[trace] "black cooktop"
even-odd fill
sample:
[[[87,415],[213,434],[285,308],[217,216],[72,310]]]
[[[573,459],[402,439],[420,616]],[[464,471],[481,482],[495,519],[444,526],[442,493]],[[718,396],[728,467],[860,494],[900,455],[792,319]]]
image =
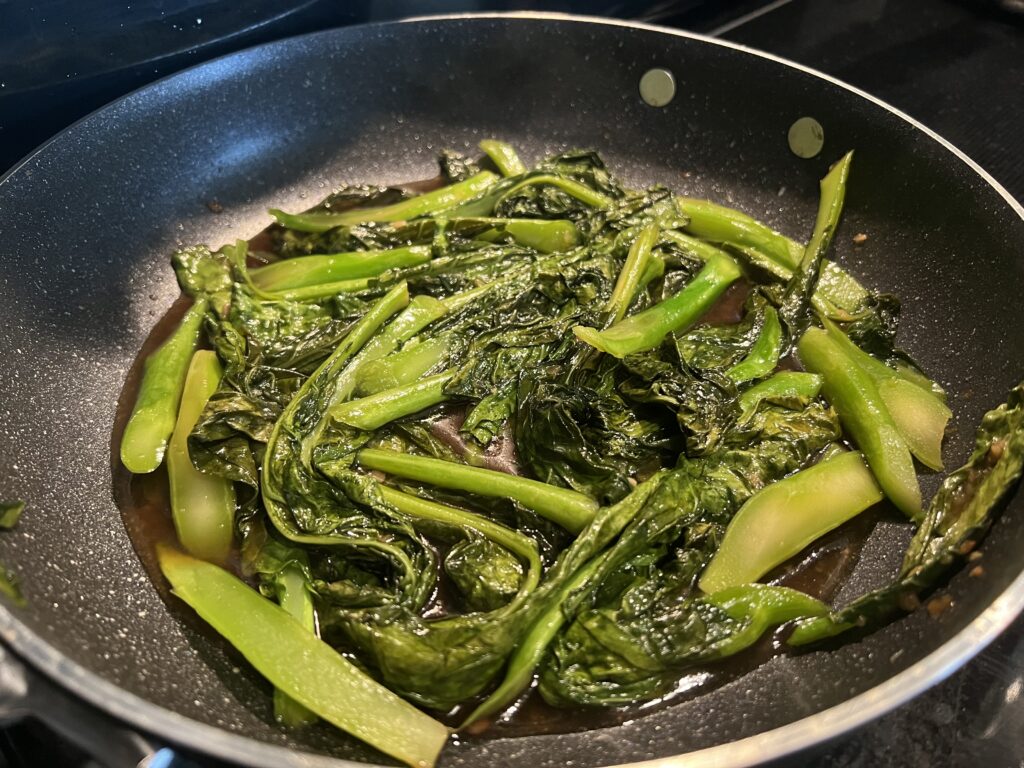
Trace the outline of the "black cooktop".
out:
[[[868,91],[919,120],[971,156],[1018,199],[1024,201],[1024,3],[1019,0],[903,0],[715,0],[652,1],[578,0],[574,2],[401,2],[306,0],[240,3],[217,0],[149,0],[118,6],[102,0],[54,1],[19,4],[0,0],[0,173],[41,142],[94,109],[148,82],[209,58],[261,42],[326,27],[426,13],[520,9],[553,10],[633,18],[722,37],[811,66]],[[791,763],[816,768],[1024,766],[1024,619],[1020,619],[993,644],[948,680],[888,716],[815,755]],[[0,729],[0,767],[96,765],[32,720]],[[151,766],[222,765],[193,756],[163,753]]]

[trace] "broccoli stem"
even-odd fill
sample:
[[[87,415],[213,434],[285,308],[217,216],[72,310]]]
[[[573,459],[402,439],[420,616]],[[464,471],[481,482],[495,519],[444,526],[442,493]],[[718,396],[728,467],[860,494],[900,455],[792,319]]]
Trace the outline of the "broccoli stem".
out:
[[[193,356],[186,378],[176,425],[167,450],[167,466],[172,516],[179,540],[188,552],[201,559],[223,564],[227,559],[232,546],[235,506],[235,495],[232,483],[223,477],[202,473],[193,466],[188,449],[188,437],[212,394],[217,390],[222,374],[221,367],[215,352],[207,350],[199,350]]]
[[[446,399],[444,387],[453,376],[455,371],[446,371],[411,384],[381,391],[369,396],[337,404],[328,412],[331,418],[354,428],[371,431],[399,418],[410,415],[442,402]]]
[[[250,270],[249,275],[257,288],[267,291],[279,291],[376,276],[388,269],[416,266],[431,260],[431,249],[426,246],[412,246],[388,250],[356,252],[303,256],[279,261],[257,269]]]
[[[485,153],[504,176],[514,176],[526,173],[527,169],[518,156],[514,148],[507,143],[491,139],[479,141],[479,148]]]
[[[818,328],[809,328],[798,343],[799,356],[807,369],[822,376],[824,394],[837,411],[844,428],[855,440],[884,491],[897,507],[914,520],[921,520],[921,493],[910,452],[882,398],[874,381],[847,351],[825,331]]]
[[[578,492],[510,474],[432,458],[417,456],[379,449],[363,449],[357,453],[357,460],[362,467],[442,487],[486,496],[512,499],[573,533],[578,533],[591,521],[598,507],[597,502]]]
[[[721,255],[709,260],[695,278],[675,295],[635,315],[629,317],[602,331],[585,326],[577,326],[572,329],[577,337],[599,350],[620,358],[633,353],[657,347],[668,334],[683,329],[701,316],[741,274],[735,262],[727,256]]]
[[[619,274],[607,307],[609,318],[608,325],[620,322],[638,293],[642,279],[650,263],[652,250],[657,241],[659,230],[657,224],[650,224],[641,230],[630,248],[622,269]]]
[[[347,226],[367,222],[391,222],[407,220],[442,211],[475,198],[496,182],[498,177],[491,172],[483,171],[463,181],[386,206],[363,209],[356,209],[339,213],[319,212],[300,214],[289,214],[277,209],[269,210],[281,226],[298,231],[314,233],[324,232],[338,226]]]

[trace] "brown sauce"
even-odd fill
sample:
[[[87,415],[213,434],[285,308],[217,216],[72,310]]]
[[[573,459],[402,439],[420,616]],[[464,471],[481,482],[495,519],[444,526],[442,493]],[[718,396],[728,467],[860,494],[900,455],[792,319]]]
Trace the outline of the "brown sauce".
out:
[[[121,465],[118,447],[137,395],[145,359],[171,334],[192,301],[182,295],[155,325],[130,370],[118,403],[111,443],[111,460],[114,498],[136,552],[169,609],[187,625],[211,638],[217,633],[172,595],[156,561],[157,544],[178,545],[171,517],[166,472],[163,466],[149,475],[132,475]],[[547,705],[534,687],[500,717],[474,725],[467,737],[499,738],[574,732],[617,725],[678,701],[691,699],[742,676],[772,657],[786,652],[779,632],[766,636],[748,650],[718,662],[689,669],[669,695],[643,704],[614,708],[579,707],[570,710]],[[862,547],[876,522],[888,512],[880,505],[844,524],[768,575],[767,581],[799,590],[829,603],[855,567]],[[752,285],[744,280],[734,284],[706,314],[702,323],[719,325],[739,322]],[[516,474],[519,468],[511,435],[503,434],[482,456],[482,466]],[[457,409],[440,415],[431,428],[435,435],[461,454],[466,447],[457,433],[466,411]],[[427,615],[441,617],[457,607],[444,578],[440,578],[437,595]],[[448,725],[455,726],[472,710],[473,702],[445,714],[433,713]],[[270,237],[266,230],[250,240],[250,249],[258,253],[271,251]],[[442,184],[441,177],[404,186],[411,191],[426,192]],[[791,357],[780,362],[780,368],[797,368],[797,362]]]

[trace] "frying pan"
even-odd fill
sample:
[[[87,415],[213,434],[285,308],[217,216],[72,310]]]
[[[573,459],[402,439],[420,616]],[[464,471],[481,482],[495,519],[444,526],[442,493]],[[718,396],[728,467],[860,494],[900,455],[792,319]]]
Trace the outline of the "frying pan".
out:
[[[149,86],[84,119],[37,151],[0,181],[0,354],[5,389],[0,407],[0,497],[24,496],[29,507],[18,530],[0,536],[0,560],[22,575],[28,606],[0,608],[1,636],[13,653],[75,700],[162,740],[257,766],[319,766],[389,761],[326,725],[293,732],[273,724],[268,685],[236,655],[161,596],[132,547],[112,496],[123,477],[112,458],[111,431],[126,376],[145,337],[178,294],[167,256],[179,244],[250,237],[269,223],[265,208],[303,209],[343,180],[394,183],[431,176],[439,148],[467,149],[490,135],[510,141],[528,158],[574,146],[597,147],[631,185],[663,183],[680,192],[726,201],[797,237],[806,237],[814,218],[818,179],[844,150],[857,151],[836,258],[870,285],[897,291],[906,302],[901,342],[949,390],[956,426],[946,444],[946,464],[956,467],[966,455],[976,423],[1024,373],[1024,305],[1018,293],[1024,282],[1024,210],[974,163],[924,127],[861,92],[802,67],[727,43],[636,24],[532,15],[439,18],[335,30],[273,43],[217,60]],[[443,766],[584,766],[629,763],[690,753],[686,765],[749,765],[774,759],[835,737],[889,710],[954,671],[1005,627],[1024,605],[1024,500],[1019,493],[1006,507],[983,547],[984,578],[955,576],[947,587],[953,606],[935,619],[922,610],[839,649],[780,656],[711,692],[635,715],[625,724],[593,731],[500,739],[464,739],[445,750]],[[894,571],[908,536],[904,526],[883,522],[875,528],[841,599],[882,582]],[[824,150],[814,159],[799,159],[788,149],[787,129],[802,116],[812,116],[824,127]],[[667,107],[651,107],[638,96],[638,80],[652,66],[672,71],[678,91]],[[870,239],[854,248],[852,234],[864,232]]]

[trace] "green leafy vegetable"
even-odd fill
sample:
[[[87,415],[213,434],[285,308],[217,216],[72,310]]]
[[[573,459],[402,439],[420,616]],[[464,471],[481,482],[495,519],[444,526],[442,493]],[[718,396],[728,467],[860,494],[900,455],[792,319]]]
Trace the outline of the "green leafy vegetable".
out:
[[[342,213],[322,212],[295,215],[276,210],[271,211],[281,225],[299,231],[317,233],[336,227],[368,222],[392,222],[410,219],[445,210],[481,194],[496,181],[495,174],[483,171],[461,182],[386,206],[366,209],[361,208]]]
[[[417,196],[393,187],[345,186],[303,214],[282,213],[251,253],[248,243],[183,248],[171,258],[180,284],[196,305],[164,353],[161,378],[143,386],[137,415],[154,403],[178,418],[165,425],[173,511],[182,545],[204,558],[234,563],[254,590],[225,571],[165,548],[160,561],[174,587],[275,685],[274,712],[284,725],[301,726],[321,717],[410,764],[430,765],[448,732],[404,701],[464,718],[464,726],[501,713],[532,688],[554,706],[617,706],[649,701],[673,691],[682,676],[744,651],[782,626],[798,622],[790,642],[804,643],[884,621],[925,590],[981,535],[1024,464],[1022,391],[987,417],[970,463],[949,477],[924,514],[912,457],[937,470],[949,411],[942,390],[897,347],[899,300],[867,289],[828,256],[844,202],[852,155],[842,157],[822,181],[818,215],[807,247],[744,214],[710,202],[677,197],[667,188],[630,189],[590,150],[571,150],[528,166],[508,144],[487,140],[483,160],[445,151],[439,159],[443,187]],[[920,526],[895,584],[834,611],[813,596],[756,581],[877,500],[885,493]],[[139,416],[136,469],[159,463],[158,419]],[[793,341],[806,371],[794,370]]]
[[[572,330],[580,339],[600,350],[621,358],[633,353],[653,348],[660,344],[667,334],[682,329],[700,317],[721,295],[730,284],[740,277],[740,272],[735,263],[727,257],[721,257],[707,263],[698,276],[676,295],[646,310],[623,320],[602,331],[584,326],[576,326]]]

